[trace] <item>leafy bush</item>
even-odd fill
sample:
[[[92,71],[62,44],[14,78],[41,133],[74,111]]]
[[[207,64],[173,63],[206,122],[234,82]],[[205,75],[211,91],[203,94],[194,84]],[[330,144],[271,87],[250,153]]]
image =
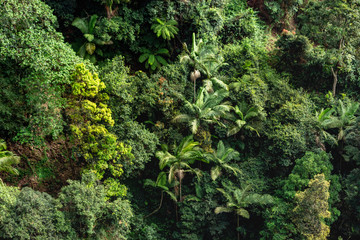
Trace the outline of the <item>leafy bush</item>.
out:
[[[68,180],[70,186],[63,187],[61,192],[59,195],[59,200],[63,206],[63,211],[67,220],[71,222],[71,225],[75,230],[80,238],[104,239],[109,237],[113,239],[116,235],[118,239],[125,239],[125,236],[129,229],[130,224],[130,220],[133,214],[129,202],[119,198],[114,201],[107,201],[107,192],[103,185],[98,184],[96,181],[95,175],[89,174],[85,174],[81,182]]]
[[[272,209],[265,212],[267,230],[261,232],[266,239],[270,238],[287,239],[291,238],[300,239],[300,233],[293,221],[293,210],[295,207],[295,196],[297,192],[304,191],[316,174],[324,174],[326,180],[331,182],[329,191],[331,197],[327,200],[331,214],[331,219],[327,222],[329,225],[337,219],[340,213],[338,209],[333,206],[339,201],[339,195],[340,187],[338,175],[330,175],[333,167],[330,161],[329,156],[326,152],[322,151],[319,152],[308,152],[301,158],[296,160],[296,163],[291,173],[286,180],[282,181],[279,185],[280,189],[277,190],[277,198],[276,203]]]
[[[130,227],[130,221],[133,215],[129,202],[120,198],[112,201],[108,201],[106,195],[106,190],[103,185],[96,182],[96,177],[93,173],[88,175],[83,175],[82,181],[73,181],[69,180],[69,185],[62,188],[58,199],[53,198],[49,194],[38,192],[26,187],[21,190],[14,187],[8,187],[0,184],[0,238],[5,239],[82,239],[86,237],[93,239],[125,239]]]
[[[222,42],[225,44],[230,43],[235,43],[240,41],[245,38],[253,39],[253,41],[261,41],[264,36],[263,31],[263,27],[258,17],[253,9],[246,6],[243,0],[235,0],[231,1],[228,1],[224,9],[225,13],[225,19],[224,26],[220,34],[222,38]]]
[[[3,186],[0,185],[1,192],[0,203],[2,211],[1,216],[7,217],[0,221],[0,230],[1,228],[0,237],[4,238],[19,239],[73,239],[74,233],[65,218],[64,214],[60,211],[61,205],[58,201],[46,193],[37,192],[29,188],[24,188],[21,191],[15,188]]]
[[[79,152],[88,164],[88,170],[96,173],[98,179],[103,179],[104,183],[107,187],[107,192],[109,196],[124,196],[126,193],[126,186],[119,184],[118,178],[123,174],[122,164],[126,161],[132,161],[133,157],[131,153],[131,149],[122,143],[117,141],[117,137],[113,134],[109,133],[104,124],[113,125],[114,121],[111,115],[111,111],[104,102],[108,99],[108,95],[100,92],[105,88],[105,84],[101,81],[96,73],[92,74],[83,64],[78,64],[71,76],[72,81],[71,90],[68,96],[69,101],[69,105],[66,111],[69,118],[70,128],[75,146],[79,147]]]
[[[64,122],[61,115],[61,110],[66,103],[62,97],[63,85],[69,83],[69,76],[75,64],[81,62],[67,43],[65,45],[63,36],[55,31],[56,19],[51,10],[46,4],[39,0],[29,1],[10,0],[5,2],[0,10],[0,45],[1,49],[0,62],[1,75],[0,106],[0,131],[3,136],[13,137],[17,134],[17,139],[22,143],[30,141],[40,143],[46,136],[57,137],[62,133]],[[12,115],[13,109],[16,109],[16,114]]]

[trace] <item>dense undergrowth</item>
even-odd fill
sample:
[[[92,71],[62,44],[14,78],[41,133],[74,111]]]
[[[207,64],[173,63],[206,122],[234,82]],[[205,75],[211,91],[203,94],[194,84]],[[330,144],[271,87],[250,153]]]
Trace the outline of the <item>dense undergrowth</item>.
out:
[[[85,0],[0,0],[0,139],[0,217],[0,239],[131,239],[136,240],[197,239],[357,239],[360,235],[360,117],[359,113],[360,59],[359,53],[360,2],[356,0],[280,0],[272,1],[250,0],[146,0]]]

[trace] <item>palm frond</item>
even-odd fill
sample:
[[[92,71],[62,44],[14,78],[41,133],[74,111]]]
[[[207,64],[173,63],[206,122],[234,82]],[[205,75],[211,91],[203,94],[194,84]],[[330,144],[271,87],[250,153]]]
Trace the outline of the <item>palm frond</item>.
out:
[[[214,211],[215,214],[223,213],[224,212],[228,213],[233,211],[233,209],[226,207],[218,206],[220,207],[216,207]]]
[[[84,19],[79,18],[75,18],[73,22],[72,21],[72,26],[76,27],[77,28],[84,34],[88,34],[89,32],[88,24],[86,23]]]
[[[214,182],[221,174],[221,170],[220,166],[216,166],[212,168],[210,174],[211,172],[211,178]]]
[[[249,212],[243,208],[236,209],[236,214],[247,219],[251,218],[250,217]]]

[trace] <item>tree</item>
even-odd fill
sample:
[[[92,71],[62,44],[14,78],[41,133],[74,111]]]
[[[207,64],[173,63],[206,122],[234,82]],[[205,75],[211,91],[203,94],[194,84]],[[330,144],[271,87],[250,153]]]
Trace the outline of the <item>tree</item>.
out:
[[[179,201],[182,202],[182,181],[184,177],[186,172],[195,173],[198,177],[201,173],[199,169],[194,169],[190,166],[196,161],[201,161],[206,162],[198,146],[199,144],[198,142],[194,142],[192,135],[188,135],[190,136],[185,137],[175,149],[173,154],[169,153],[166,145],[162,145],[162,151],[156,152],[156,155],[159,160],[159,167],[162,171],[165,167],[169,167],[168,177],[168,181],[171,185],[174,181],[179,181]]]
[[[353,135],[355,126],[357,122],[357,112],[359,108],[359,103],[346,99],[346,101],[338,100],[334,107],[322,110],[320,114],[317,114],[317,118],[322,134],[326,140],[330,140],[331,145],[337,145],[337,150],[342,157],[348,160],[348,156],[343,152],[346,145],[346,140]],[[333,135],[335,132],[335,138]]]
[[[52,14],[52,10],[43,1],[37,0],[28,1],[9,0],[1,2],[0,15],[0,46],[1,50],[0,59],[0,129],[2,136],[16,139],[21,143],[41,144],[51,136],[54,140],[62,133],[65,122],[61,114],[66,102],[63,97],[64,85],[69,84],[69,77],[75,65],[81,61],[68,44],[64,42],[64,36],[56,31],[56,17]]]
[[[68,106],[66,113],[69,119],[69,125],[72,136],[73,144],[81,155],[88,165],[87,170],[95,173],[99,180],[104,180],[104,184],[107,190],[108,196],[124,196],[126,193],[126,187],[120,183],[118,178],[122,175],[123,171],[122,167],[125,162],[131,162],[133,158],[131,152],[131,148],[122,143],[117,141],[117,137],[106,129],[105,124],[111,126],[115,123],[111,115],[111,111],[105,103],[109,96],[101,91],[105,88],[105,84],[101,81],[96,73],[94,74],[87,69],[84,64],[77,64],[71,77],[72,81],[71,90],[68,94]]]
[[[132,0],[96,0],[101,2],[106,5],[105,6],[107,14],[107,18],[110,19],[116,15],[118,8],[117,6],[114,10],[113,7],[114,4],[119,4],[121,2],[129,3]]]
[[[294,210],[294,215],[293,220],[301,234],[305,236],[308,240],[315,239],[322,240],[326,240],[330,232],[330,228],[323,222],[325,218],[330,218],[331,215],[328,209],[329,190],[330,182],[325,180],[324,174],[317,174],[309,183],[309,187],[303,191],[297,192],[295,196],[297,203],[297,205]]]
[[[207,152],[206,151],[205,156],[209,161],[214,163],[216,165],[215,166],[211,168],[211,177],[214,182],[222,173],[222,169],[224,169],[230,171],[236,175],[241,174],[241,170],[238,167],[230,165],[229,162],[233,159],[239,156],[239,152],[238,152],[231,148],[226,148],[223,143],[222,141],[219,141],[217,146],[217,150],[212,153]]]
[[[216,207],[215,212],[217,214],[224,212],[234,212],[237,216],[237,229],[240,225],[239,216],[249,219],[250,215],[246,208],[253,204],[260,205],[269,204],[273,202],[273,200],[271,196],[267,194],[262,195],[255,193],[251,192],[251,185],[248,185],[244,188],[239,188],[232,186],[225,186],[226,189],[218,188],[217,190],[223,194],[227,201],[226,206],[222,206]],[[240,240],[240,234],[238,231],[237,236],[238,240]]]
[[[213,91],[213,84],[225,89],[228,90],[228,86],[224,82],[214,76],[221,66],[224,65],[222,56],[216,52],[216,48],[214,46],[205,44],[202,39],[196,41],[195,33],[193,33],[192,40],[192,46],[190,52],[185,42],[183,45],[184,49],[184,54],[180,57],[180,62],[187,62],[191,64],[194,70],[190,73],[190,77],[194,84],[194,103],[196,99],[196,80],[201,77],[201,73],[205,74],[206,78],[204,81],[205,86],[208,91]]]
[[[76,232],[79,239],[126,239],[126,236],[130,229],[130,222],[133,215],[133,211],[128,201],[121,198],[115,198],[109,199],[107,196],[107,191],[105,186],[99,183],[95,174],[89,173],[91,174],[83,174],[81,181],[68,180],[69,184],[61,189],[58,200],[63,206],[62,211],[65,216],[66,223],[71,224],[72,227]]]
[[[216,123],[222,125],[219,121],[221,117],[225,116],[232,108],[229,102],[223,102],[223,99],[229,95],[228,91],[224,89],[221,89],[211,94],[208,93],[205,88],[200,88],[197,99],[195,103],[191,103],[185,100],[185,107],[189,114],[180,114],[176,116],[173,120],[175,122],[184,122],[188,124],[192,133],[197,134],[203,129],[207,127],[205,124],[212,124]]]
[[[327,49],[328,60],[327,67],[329,72],[330,70],[333,77],[332,95],[336,96],[336,89],[338,81],[338,75],[341,73],[346,73],[350,72],[356,55],[358,55],[358,51],[360,46],[359,36],[359,31],[357,31],[360,25],[360,21],[359,2],[355,0],[343,1],[345,0],[326,0],[324,1],[311,1],[304,11],[304,13],[299,16],[299,26],[300,32],[307,36],[316,43],[321,44]]]

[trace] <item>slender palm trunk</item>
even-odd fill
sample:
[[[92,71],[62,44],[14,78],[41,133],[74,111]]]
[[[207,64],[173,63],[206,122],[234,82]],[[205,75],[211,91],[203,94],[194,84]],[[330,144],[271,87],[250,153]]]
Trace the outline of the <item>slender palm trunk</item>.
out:
[[[182,176],[180,176],[179,183],[179,201],[182,202]],[[180,173],[181,175],[181,172]]]
[[[178,207],[176,202],[174,202],[175,206],[176,216],[176,222],[180,221],[179,220],[178,213]]]
[[[238,231],[239,225],[239,215],[237,215],[237,239],[240,240],[240,232]]]
[[[194,92],[194,100],[193,100],[195,104],[196,98],[196,79],[194,79],[194,90],[193,88]]]
[[[161,208],[163,200],[163,192],[165,191],[162,191],[161,194],[161,198],[160,203],[157,209],[156,209],[152,212],[146,216],[145,215],[144,219],[149,217],[159,211]]]
[[[337,73],[338,73],[338,69],[337,69],[334,71],[332,67],[331,69],[333,76],[334,80],[333,81],[332,93],[334,98],[336,95],[336,88],[338,80]]]

